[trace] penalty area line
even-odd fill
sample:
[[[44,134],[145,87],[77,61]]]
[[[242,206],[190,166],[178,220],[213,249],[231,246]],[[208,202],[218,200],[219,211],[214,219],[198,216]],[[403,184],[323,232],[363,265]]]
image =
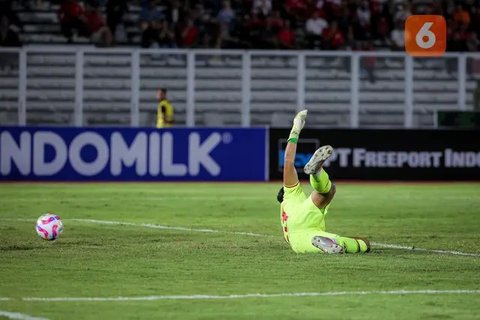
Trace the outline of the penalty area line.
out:
[[[448,250],[436,249],[432,249],[420,248],[408,246],[380,243],[376,242],[372,242],[372,245],[381,248],[397,249],[402,250],[416,251],[427,252],[442,254],[446,254],[453,255],[463,256],[480,257],[480,254],[474,253],[469,253],[465,252]]]
[[[220,295],[161,295],[129,297],[120,296],[118,297],[53,297],[49,298],[45,297],[25,297],[20,300],[27,302],[113,302],[136,301],[180,300],[212,300],[229,299],[266,298],[297,297],[314,297],[337,296],[352,296],[375,295],[423,295],[458,294],[463,295],[480,294],[480,290],[392,290],[390,291],[342,291],[320,292],[307,292],[277,293],[268,294],[260,293],[240,294]]]
[[[171,230],[192,232],[209,233],[214,233],[229,234],[249,236],[260,237],[275,237],[270,235],[247,232],[225,231],[212,229],[200,228],[199,229],[195,228],[179,227],[173,226],[169,226],[147,223],[135,223],[116,221],[101,220],[89,219],[79,219],[74,218],[68,219],[73,221],[93,223],[97,224],[118,225],[133,226],[138,227],[142,227],[154,229]]]
[[[0,310],[0,317],[4,317],[9,319],[26,320],[48,320],[47,318],[37,317],[32,316],[25,314],[15,312],[11,312]]]

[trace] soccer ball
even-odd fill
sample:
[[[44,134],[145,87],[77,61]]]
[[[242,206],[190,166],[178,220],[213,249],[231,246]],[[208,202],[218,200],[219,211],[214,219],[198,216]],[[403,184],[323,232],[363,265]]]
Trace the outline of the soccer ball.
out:
[[[37,221],[36,226],[36,232],[42,239],[47,240],[54,240],[58,238],[63,231],[64,227],[60,217],[57,215],[52,213],[48,213],[40,216]]]

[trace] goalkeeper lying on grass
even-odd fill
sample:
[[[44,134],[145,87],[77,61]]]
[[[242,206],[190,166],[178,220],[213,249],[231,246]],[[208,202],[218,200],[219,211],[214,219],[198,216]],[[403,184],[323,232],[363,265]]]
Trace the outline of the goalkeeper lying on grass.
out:
[[[369,241],[363,238],[353,237],[344,237],[334,234],[325,232],[325,220],[329,206],[335,194],[335,185],[331,182],[327,173],[322,167],[323,163],[333,154],[333,148],[327,145],[319,148],[304,167],[304,172],[310,175],[310,183],[314,190],[308,198],[302,190],[294,164],[297,144],[300,133],[303,128],[307,114],[307,110],[302,110],[295,117],[286,148],[283,175],[283,185],[278,194],[277,199],[281,204],[281,221],[285,240],[289,243],[293,250],[298,253],[349,253],[370,252],[370,246]]]

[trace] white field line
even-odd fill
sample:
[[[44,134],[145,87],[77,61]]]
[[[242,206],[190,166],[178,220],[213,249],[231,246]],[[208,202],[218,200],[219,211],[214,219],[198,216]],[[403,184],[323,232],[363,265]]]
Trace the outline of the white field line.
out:
[[[256,293],[244,294],[218,295],[158,295],[148,296],[126,297],[61,297],[27,297],[21,298],[22,301],[31,302],[112,302],[135,301],[179,300],[208,300],[231,299],[262,298],[297,297],[341,296],[381,295],[427,295],[450,294],[458,294],[463,295],[480,294],[480,290],[392,290],[390,291],[342,291],[320,292],[277,293],[269,294]]]
[[[250,236],[261,237],[275,237],[270,235],[247,232],[226,231],[202,228],[200,229],[183,227],[169,226],[155,224],[145,223],[133,223],[117,221],[98,220],[92,219],[67,219],[70,220],[97,224],[120,225],[142,227],[156,229],[171,230],[192,232],[209,233],[218,233],[229,234]]]
[[[396,249],[405,250],[416,251],[429,252],[443,254],[448,254],[452,255],[465,256],[480,257],[480,254],[474,253],[469,253],[458,251],[447,250],[435,249],[429,249],[413,247],[400,245],[390,244],[380,243],[376,242],[372,242],[371,244],[377,246],[375,247],[384,248]]]
[[[0,310],[0,317],[5,317],[9,319],[26,320],[48,320],[47,318],[35,317],[25,314],[15,312],[11,312],[5,311]]]
[[[67,220],[87,223],[111,225],[122,225],[136,227],[141,227],[154,229],[171,230],[191,232],[210,233],[232,234],[237,235],[260,237],[276,237],[278,236],[246,232],[225,231],[212,229],[179,227],[173,226],[169,226],[147,223],[136,223],[104,220],[71,218]],[[480,253],[471,253],[458,251],[437,249],[428,249],[394,244],[390,244],[375,242],[371,242],[372,245],[378,248],[382,248],[402,250],[417,251],[450,255],[463,256],[480,257]],[[33,221],[31,219],[10,219],[2,218],[1,220]]]

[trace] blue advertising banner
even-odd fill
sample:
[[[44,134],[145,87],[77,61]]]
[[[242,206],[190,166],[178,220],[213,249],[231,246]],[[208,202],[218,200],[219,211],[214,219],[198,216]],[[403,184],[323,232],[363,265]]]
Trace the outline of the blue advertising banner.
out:
[[[175,128],[161,130],[148,128],[82,128],[0,127],[0,180],[11,180],[78,181],[82,180],[99,181],[181,181],[263,181],[268,179],[268,151],[267,130],[263,128],[212,129],[208,128],[193,129]]]

